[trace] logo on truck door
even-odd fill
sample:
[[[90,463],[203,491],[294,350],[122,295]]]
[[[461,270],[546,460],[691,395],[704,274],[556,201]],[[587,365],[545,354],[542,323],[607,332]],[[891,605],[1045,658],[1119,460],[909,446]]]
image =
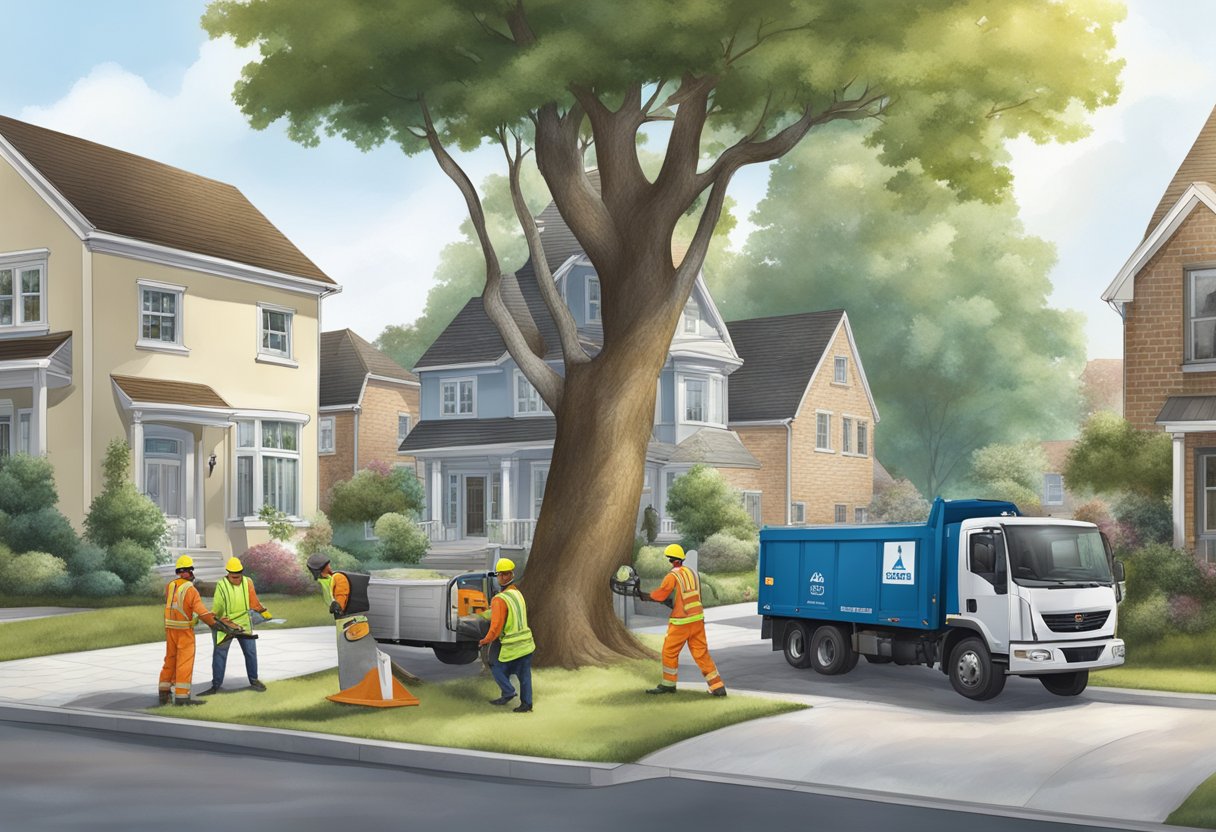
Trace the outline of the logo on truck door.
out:
[[[901,542],[884,542],[882,584],[911,585],[915,583],[915,563],[916,541],[903,541]]]
[[[825,578],[821,572],[815,571],[811,576],[809,580],[809,594],[813,596],[822,596],[825,591]]]

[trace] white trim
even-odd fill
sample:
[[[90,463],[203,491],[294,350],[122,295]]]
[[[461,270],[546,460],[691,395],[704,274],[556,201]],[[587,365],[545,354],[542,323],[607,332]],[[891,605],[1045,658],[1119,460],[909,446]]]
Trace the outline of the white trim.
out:
[[[176,353],[189,355],[190,351],[184,344],[184,301],[186,287],[139,278],[136,282],[137,288],[137,340],[135,345],[137,349]],[[175,337],[173,341],[145,338],[143,332],[143,319],[145,314],[153,314],[163,317],[163,313],[146,313],[143,309],[143,297],[145,290],[175,296],[175,311],[172,317]]]
[[[828,344],[818,362],[808,381],[795,413],[794,419],[799,416],[805,403],[815,379],[823,364],[831,344],[835,341],[841,327],[844,327],[859,379],[866,396],[873,415],[872,422],[876,426],[880,421],[880,416],[873,397],[856,345],[852,330],[848,320],[847,312],[842,312],[841,319]]]
[[[1171,512],[1173,531],[1173,544],[1175,548],[1183,548],[1185,544],[1185,500],[1186,488],[1185,465],[1185,438],[1182,432],[1172,432],[1172,479]],[[1206,472],[1196,471],[1196,481],[1201,482],[1200,477]],[[1196,458],[1197,468],[1202,464],[1202,455]],[[1196,511],[1201,510],[1197,504]]]
[[[538,443],[503,443],[438,447],[410,450],[404,453],[420,458],[428,457],[439,454],[462,454],[469,456],[486,455],[486,451],[491,450],[497,453],[537,450],[551,450],[553,446],[552,440]]]
[[[337,412],[350,412],[360,410],[360,405],[356,404],[350,404],[348,405],[337,405],[323,406],[318,408],[318,411],[322,413]]]
[[[45,261],[49,260],[50,250],[46,248],[33,249],[0,253],[0,268],[19,264],[30,261]]]
[[[510,377],[510,389],[512,404],[513,418],[521,418],[552,417],[552,411],[523,371],[519,367],[514,368]],[[527,382],[539,405],[538,411],[519,411],[519,405],[520,401],[518,393],[519,378],[523,378]]]
[[[477,368],[494,368],[498,367],[505,357],[509,357],[509,353],[504,353],[502,357],[493,361],[473,362],[442,365],[418,366],[413,369],[416,374],[424,372],[456,370],[471,370]]]
[[[1161,425],[1166,433],[1176,434],[1193,433],[1216,432],[1216,420],[1208,420],[1206,421],[1184,422],[1175,423],[1167,422],[1156,422]]]
[[[1208,183],[1196,182],[1189,186],[1152,231],[1132,253],[1100,297],[1109,303],[1125,303],[1134,301],[1134,280],[1136,276],[1178,229],[1201,202],[1216,214],[1216,193]]]
[[[439,395],[439,419],[477,419],[477,389],[476,378],[472,376],[467,377],[455,377],[440,379],[439,384],[440,388]],[[460,384],[468,381],[472,390],[472,411],[468,413],[460,413]],[[444,387],[448,384],[456,384],[455,412],[451,413],[444,412]]]
[[[5,137],[0,136],[0,158],[4,158],[68,226],[73,233],[81,240],[85,240],[94,227],[35,167],[26,160]]]
[[[381,382],[397,384],[405,386],[420,387],[420,382],[396,378],[369,373],[365,375],[365,382],[369,380]]]
[[[255,362],[291,368],[299,368],[299,362],[293,359],[287,358],[271,353],[258,352],[255,356]]]
[[[415,425],[413,414],[406,411],[397,411],[397,440],[395,446],[396,452],[400,455],[408,455],[410,452],[404,452],[400,450],[400,446],[412,431]],[[400,434],[400,422],[402,417],[407,418],[407,430],[404,436]]]
[[[833,354],[833,379],[832,383],[839,386],[845,387],[849,386],[848,381],[848,356],[837,355]],[[836,377],[837,362],[844,361],[844,373],[845,377],[844,381],[839,381]]]
[[[0,333],[8,337],[33,333],[45,334],[49,332],[50,313],[49,308],[49,251],[45,254],[36,253],[27,257],[21,257],[15,252],[3,255],[0,259],[0,269],[12,272],[11,294],[0,296],[12,298],[12,324],[0,324]],[[39,289],[37,293],[27,293],[23,291],[20,271],[24,270],[37,269],[39,276]],[[39,317],[33,321],[24,321],[24,297],[38,297]]]
[[[234,419],[258,419],[272,421],[281,421],[292,422],[302,425],[306,425],[311,421],[311,417],[308,413],[265,409],[233,409]]]
[[[321,416],[318,420],[318,434],[317,432],[318,455],[336,455],[336,416]],[[332,445],[327,450],[322,443],[322,438],[324,434],[325,424],[328,420],[330,424],[330,438]]]
[[[292,308],[265,302],[257,302],[257,306],[255,360],[266,363],[272,363],[287,366],[298,367],[295,357],[295,344],[294,327],[297,311]],[[286,338],[286,349],[281,352],[264,346],[264,338],[268,331],[264,328],[265,312],[284,314],[286,329],[281,333]],[[270,329],[270,333],[281,334]]]
[[[816,418],[814,448],[815,452],[828,453],[837,453],[832,444],[832,435],[831,418],[835,412],[816,408],[815,412]],[[825,414],[828,418],[828,423],[826,427],[825,434],[828,444],[825,446],[819,446],[818,417]]]
[[[170,342],[165,342],[150,340],[138,339],[135,344],[136,349],[151,351],[183,355],[188,355],[192,352],[190,349],[181,345]],[[142,320],[139,328],[142,330]]]
[[[1216,372],[1216,361],[1202,361],[1204,362],[1183,363],[1180,367],[1180,371],[1184,373],[1199,373]]]

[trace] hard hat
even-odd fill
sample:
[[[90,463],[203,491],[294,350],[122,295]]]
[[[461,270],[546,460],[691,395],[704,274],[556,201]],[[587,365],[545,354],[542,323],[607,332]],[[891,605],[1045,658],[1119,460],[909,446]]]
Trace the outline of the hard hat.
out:
[[[243,572],[243,567],[241,561],[234,556],[228,560],[225,567],[227,572],[232,573],[239,573]]]
[[[175,570],[189,569],[193,569],[194,565],[193,559],[187,555],[182,555],[177,560],[175,566]]]
[[[664,555],[666,558],[684,560],[685,558],[685,553],[682,547],[679,544],[673,543],[667,546],[664,551]]]
[[[495,568],[495,572],[510,572],[515,570],[515,564],[509,558],[500,558],[496,563]]]
[[[330,562],[330,558],[321,553],[317,553],[310,556],[307,561],[306,566],[314,578],[319,578],[321,572]]]

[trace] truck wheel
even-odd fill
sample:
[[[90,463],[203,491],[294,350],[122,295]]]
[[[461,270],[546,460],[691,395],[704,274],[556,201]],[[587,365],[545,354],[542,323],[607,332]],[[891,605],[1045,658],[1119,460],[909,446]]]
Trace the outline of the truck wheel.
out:
[[[478,659],[479,653],[477,647],[469,648],[459,648],[433,647],[432,649],[437,659],[442,663],[450,665],[463,665],[471,663]]]
[[[961,640],[952,650],[949,661],[949,674],[952,685],[957,692],[968,698],[979,701],[995,698],[1003,689],[1006,681],[1003,669],[992,662],[990,653],[983,640],[976,637],[970,637]]]
[[[800,622],[789,622],[786,627],[783,642],[783,650],[785,658],[789,665],[795,668],[803,669],[811,666],[811,659],[809,651],[809,645],[810,639],[805,625]]]
[[[1087,686],[1088,680],[1088,671],[1076,671],[1078,672],[1044,675],[1039,677],[1042,684],[1051,693],[1060,696],[1076,696],[1083,692]]]
[[[813,669],[822,675],[836,675],[848,672],[856,665],[857,655],[853,650],[848,638],[840,628],[832,625],[823,625],[816,629],[810,641],[810,662]]]

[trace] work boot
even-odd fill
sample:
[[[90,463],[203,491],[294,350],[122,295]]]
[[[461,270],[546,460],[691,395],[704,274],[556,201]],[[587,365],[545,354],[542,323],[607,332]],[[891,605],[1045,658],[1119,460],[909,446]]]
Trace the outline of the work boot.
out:
[[[158,691],[159,704],[164,705],[169,704],[172,698],[171,691],[166,690]]]
[[[172,703],[176,706],[191,706],[204,705],[207,703],[194,698],[185,698],[187,699],[177,700]]]
[[[727,693],[726,689],[724,686],[717,688],[710,691],[711,695],[717,697],[726,697]]]
[[[197,696],[207,696],[215,694],[220,691],[220,686],[212,685],[204,690],[198,692]]]
[[[533,707],[531,704],[522,704],[513,709],[513,712],[520,713],[527,713],[532,711]]]
[[[646,690],[646,694],[654,694],[658,695],[665,694],[673,694],[677,691],[675,686],[664,685],[660,684],[655,688]]]
[[[263,683],[256,679],[252,679],[250,682],[250,686],[253,690],[261,692],[265,692],[267,689]]]
[[[510,695],[503,695],[496,699],[489,701],[489,704],[500,706],[505,705],[515,698],[514,694]]]

